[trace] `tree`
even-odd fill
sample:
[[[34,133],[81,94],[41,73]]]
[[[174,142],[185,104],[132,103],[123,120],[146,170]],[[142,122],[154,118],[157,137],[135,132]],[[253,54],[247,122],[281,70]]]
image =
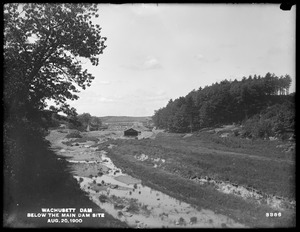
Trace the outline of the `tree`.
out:
[[[94,77],[81,67],[82,61],[87,59],[94,65],[98,65],[98,55],[102,54],[106,46],[104,45],[106,38],[100,35],[101,29],[99,25],[94,25],[91,20],[94,17],[98,17],[96,4],[34,4],[30,3],[26,4],[8,4],[4,5],[4,105],[7,118],[18,115],[21,118],[28,115],[26,114],[32,110],[40,110],[46,108],[46,99],[52,99],[56,104],[56,110],[69,114],[76,114],[75,109],[70,107],[66,102],[68,100],[74,100],[78,99],[79,88],[84,89],[91,84]]]
[[[199,111],[199,119],[200,127],[202,128],[210,126],[213,122],[211,117],[209,116],[211,115],[213,110],[209,101],[205,101],[207,102],[204,102]]]
[[[194,90],[184,97],[180,97],[174,100],[170,100],[166,106],[156,111],[153,120],[156,126],[166,129],[171,132],[185,132],[190,131],[192,132],[204,127],[214,126],[221,124],[236,122],[240,122],[259,113],[265,108],[288,98],[284,98],[277,96],[278,92],[285,92],[290,88],[291,79],[289,75],[279,78],[275,74],[267,73],[265,77],[255,75],[248,78],[243,77],[242,81],[229,81],[225,79],[219,83],[212,84],[211,86],[206,86],[202,89]],[[278,125],[283,125],[282,121],[288,125],[294,125],[290,116],[280,118]],[[270,122],[265,123],[259,122],[264,131],[270,130]]]
[[[264,90],[267,95],[271,95],[276,93],[276,85],[277,85],[276,81],[275,74],[271,74],[269,71],[265,76],[264,79]]]
[[[90,124],[92,120],[92,116],[88,113],[84,113],[82,114],[77,116],[78,121],[81,122],[81,123],[85,128]]]
[[[192,93],[186,96],[186,112],[188,116],[189,122],[190,125],[189,125],[191,133],[192,133],[195,128],[194,127],[195,121],[195,117],[196,119],[198,115],[198,111],[196,107],[195,102],[192,96],[193,92]],[[198,127],[196,126],[195,126],[196,128]]]
[[[98,130],[100,126],[101,128],[102,123],[101,119],[99,117],[93,116],[92,115],[91,121],[92,122],[90,122],[92,126],[97,127]]]
[[[283,84],[283,88],[285,89],[287,96],[289,93],[289,89],[291,85],[292,80],[290,76],[287,74],[286,74],[284,78]]]
[[[189,119],[187,114],[186,105],[184,104],[182,104],[177,110],[175,114],[174,114],[172,127],[171,128],[172,130],[170,131],[175,132],[181,133],[185,132],[188,132],[189,128],[188,128],[190,124]]]

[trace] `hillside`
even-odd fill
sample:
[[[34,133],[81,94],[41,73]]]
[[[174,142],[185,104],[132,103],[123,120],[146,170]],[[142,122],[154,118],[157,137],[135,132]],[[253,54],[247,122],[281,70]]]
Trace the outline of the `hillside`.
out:
[[[111,123],[128,122],[148,122],[146,121],[151,120],[151,118],[150,116],[146,117],[139,117],[123,116],[106,116],[104,117],[100,117],[101,121],[104,123]]]
[[[291,83],[291,79],[289,75],[279,77],[274,74],[268,73],[263,77],[254,75],[247,78],[245,77],[240,81],[235,80],[231,81],[226,80],[192,91],[185,96],[180,97],[174,100],[171,99],[166,106],[156,111],[153,117],[154,124],[159,128],[164,129],[170,132],[184,133],[197,131],[203,128],[235,123],[242,124],[249,124],[261,127],[262,133],[257,133],[259,137],[270,136],[274,136],[279,133],[281,134],[287,131],[293,130],[294,125],[295,93],[289,94],[289,90]]]

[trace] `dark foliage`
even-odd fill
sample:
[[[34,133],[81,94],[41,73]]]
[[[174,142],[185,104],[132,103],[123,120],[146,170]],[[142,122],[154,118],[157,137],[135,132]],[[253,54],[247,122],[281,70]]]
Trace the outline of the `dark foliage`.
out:
[[[4,200],[5,218],[13,217],[12,212],[16,212],[24,216],[24,212],[30,209],[48,206],[55,207],[56,205],[64,207],[77,202],[87,207],[89,200],[80,201],[80,197],[76,199],[71,196],[80,195],[80,189],[76,190],[76,184],[70,175],[65,173],[64,166],[57,161],[54,154],[49,150],[48,145],[44,138],[49,127],[57,127],[62,123],[80,126],[80,122],[75,119],[76,111],[67,104],[67,100],[76,100],[79,89],[84,89],[90,85],[94,77],[81,67],[82,61],[88,60],[94,65],[98,65],[99,55],[103,53],[106,38],[101,36],[101,27],[92,23],[91,18],[98,17],[96,4],[44,4],[28,3],[24,4],[10,3],[4,5],[4,41],[3,45],[4,63],[4,86],[3,97],[4,119],[3,130],[4,150]],[[46,100],[53,100],[57,106],[46,110]],[[70,116],[64,117],[57,115],[60,110]]]
[[[67,114],[76,114],[76,110],[68,105],[65,101],[78,99],[77,94],[80,88],[85,89],[90,86],[94,77],[81,67],[82,61],[88,60],[94,65],[98,65],[99,60],[98,55],[102,54],[106,46],[104,44],[106,38],[100,35],[101,27],[92,23],[91,18],[98,17],[96,4],[39,4],[29,3],[27,4],[4,4],[4,97],[5,117],[11,117],[17,115],[20,117],[27,117],[27,113],[36,110],[44,109],[47,105],[45,101],[51,99],[56,103],[57,107],[51,106],[52,110],[62,111]]]
[[[288,93],[289,88],[291,84],[291,79],[289,75],[278,77],[275,74],[267,73],[265,77],[255,76],[244,77],[240,82],[236,80],[232,81],[225,80],[197,90],[194,90],[184,97],[180,97],[174,101],[171,99],[165,107],[156,111],[153,117],[153,121],[157,127],[165,129],[171,132],[191,132],[206,127],[210,127],[228,123],[241,123],[259,113],[267,108],[277,104],[277,109],[272,109],[273,115],[271,118],[267,115],[261,119],[261,123],[260,127],[266,132],[256,132],[260,136],[266,133],[272,134],[270,130],[274,130],[273,126],[277,127],[274,132],[280,132],[282,127],[289,128],[293,126],[294,116],[294,105],[293,101],[294,97]],[[268,118],[269,122],[263,121]],[[283,103],[282,107],[278,105]],[[254,117],[252,120],[257,121]]]

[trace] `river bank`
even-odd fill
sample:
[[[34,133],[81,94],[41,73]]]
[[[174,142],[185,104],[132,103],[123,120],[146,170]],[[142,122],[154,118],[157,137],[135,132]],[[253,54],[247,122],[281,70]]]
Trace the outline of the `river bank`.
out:
[[[243,199],[233,194],[226,194],[219,192],[211,185],[201,185],[193,180],[181,175],[179,166],[177,171],[172,171],[172,163],[165,155],[165,159],[149,152],[151,149],[159,147],[155,137],[151,139],[150,147],[144,146],[147,139],[135,140],[121,139],[122,135],[114,132],[104,132],[104,134],[94,132],[91,141],[82,139],[66,141],[61,134],[61,140],[57,140],[58,152],[69,160],[71,171],[79,183],[83,191],[87,192],[91,200],[115,217],[134,227],[151,227],[151,222],[147,221],[149,217],[149,208],[160,222],[155,224],[166,227],[236,227],[284,227],[293,224],[293,209],[285,209],[280,213],[281,218],[267,218],[265,214],[279,211],[265,204],[257,204],[253,199]],[[165,195],[183,204],[187,204],[195,209],[195,215],[202,215],[200,210],[208,210],[212,216],[205,221],[198,220],[206,216],[192,216],[185,218],[181,216],[171,219],[167,210],[157,213],[155,209],[160,207],[139,201],[139,198],[144,199],[150,198],[138,192],[146,192],[144,188],[150,188],[153,192],[157,190],[159,195]],[[119,178],[125,175],[133,177],[137,182],[124,185]],[[162,198],[158,197],[152,201],[156,203]],[[220,216],[214,215],[221,215],[228,219],[222,221]],[[173,208],[179,208],[178,204],[173,204]],[[144,219],[140,218],[144,213]],[[134,183],[138,189],[134,188]],[[95,138],[99,138],[98,142]],[[85,141],[81,143],[77,141]],[[168,221],[166,224],[162,223]]]
[[[240,228],[245,226],[221,214],[216,214],[210,210],[195,208],[189,204],[171,197],[164,193],[156,190],[144,185],[142,181],[127,174],[123,173],[121,169],[115,166],[105,151],[100,150],[91,143],[80,143],[74,142],[72,145],[72,140],[66,145],[65,140],[52,140],[56,147],[61,149],[56,151],[68,161],[71,172],[80,184],[81,189],[87,193],[90,199],[112,216],[128,224],[129,226],[137,228],[178,227],[189,227],[193,228],[208,227],[236,227]],[[51,137],[59,137],[57,133]],[[111,145],[109,149],[114,148]]]
[[[20,152],[16,153],[17,156],[12,159],[18,166],[17,173],[13,175],[10,173],[4,175],[4,189],[3,228],[50,228],[54,227],[81,228],[128,228],[127,224],[120,221],[107,214],[105,218],[87,218],[80,223],[77,219],[72,223],[69,218],[59,217],[52,216],[42,217],[42,208],[74,208],[79,211],[82,208],[89,208],[96,214],[104,214],[105,212],[89,199],[86,195],[80,188],[76,180],[68,171],[67,162],[63,159],[58,159],[57,155],[50,146],[49,142],[42,139],[42,137],[32,137],[29,133],[22,135],[19,130],[19,141],[22,145],[22,156]]]

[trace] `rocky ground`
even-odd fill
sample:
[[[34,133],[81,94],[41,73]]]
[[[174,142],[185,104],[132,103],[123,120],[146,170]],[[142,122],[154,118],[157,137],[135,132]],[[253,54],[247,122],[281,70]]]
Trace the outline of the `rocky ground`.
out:
[[[65,139],[65,133],[52,130],[47,138],[52,144],[58,155],[66,159],[69,163],[70,170],[80,185],[81,189],[87,193],[91,200],[97,204],[108,213],[118,219],[125,222],[130,226],[139,228],[150,227],[150,228],[161,227],[246,227],[221,214],[216,214],[210,210],[200,210],[184,202],[171,197],[142,184],[141,180],[131,177],[115,166],[105,151],[99,149],[94,145],[108,139],[115,139],[123,137],[120,133],[113,132],[90,132],[89,136],[97,136],[101,139],[97,142],[94,141],[78,142],[74,139]],[[140,138],[154,138],[156,133],[143,133]],[[111,149],[113,145],[107,148]],[[156,163],[161,160],[155,160]],[[87,133],[82,134],[87,136]]]
[[[71,173],[80,185],[81,189],[88,194],[89,198],[109,214],[130,226],[139,228],[148,227],[244,227],[260,226],[265,227],[290,225],[294,219],[290,218],[295,207],[295,201],[266,194],[251,187],[241,185],[227,180],[217,179],[213,176],[188,174],[172,167],[174,162],[161,155],[155,155],[155,150],[169,154],[169,142],[173,137],[157,137],[161,131],[144,131],[135,139],[124,137],[122,131],[96,131],[80,133],[82,138],[64,138],[73,131],[67,130],[53,130],[47,138],[51,143],[58,156],[68,161]],[[185,190],[178,194],[173,191],[174,185],[157,185],[159,181],[148,179],[146,169],[153,170],[159,178],[168,182],[167,177],[161,171],[172,174],[172,179],[179,178],[177,184],[181,183],[181,178],[188,180]],[[208,142],[201,146],[202,152],[211,152],[225,156],[251,159],[272,162],[276,161],[273,157],[245,154],[238,152],[227,151],[210,148]],[[228,199],[225,205],[216,210],[215,206],[203,199],[195,201],[188,197],[198,191],[208,191],[217,197],[216,202],[220,196],[214,192],[218,191],[222,194],[226,194]],[[195,134],[184,134],[173,148],[184,142],[186,152],[195,147]],[[223,140],[230,136],[234,128],[225,127],[208,133],[215,133]],[[249,214],[253,210],[253,216],[233,212],[233,202],[249,209]],[[281,221],[271,220],[269,225],[268,220],[261,218],[270,212],[280,213]],[[288,205],[291,210],[285,211],[282,205]],[[288,159],[277,159],[281,161],[294,163]],[[194,192],[187,192],[188,188],[194,188]],[[258,219],[254,212],[261,215]],[[260,209],[255,211],[254,207],[260,207]],[[205,204],[208,208],[202,209]],[[162,144],[167,147],[162,149]],[[149,141],[154,141],[150,145]],[[203,202],[198,204],[194,202]],[[163,140],[167,139],[167,143]],[[240,217],[237,215],[245,215]]]

